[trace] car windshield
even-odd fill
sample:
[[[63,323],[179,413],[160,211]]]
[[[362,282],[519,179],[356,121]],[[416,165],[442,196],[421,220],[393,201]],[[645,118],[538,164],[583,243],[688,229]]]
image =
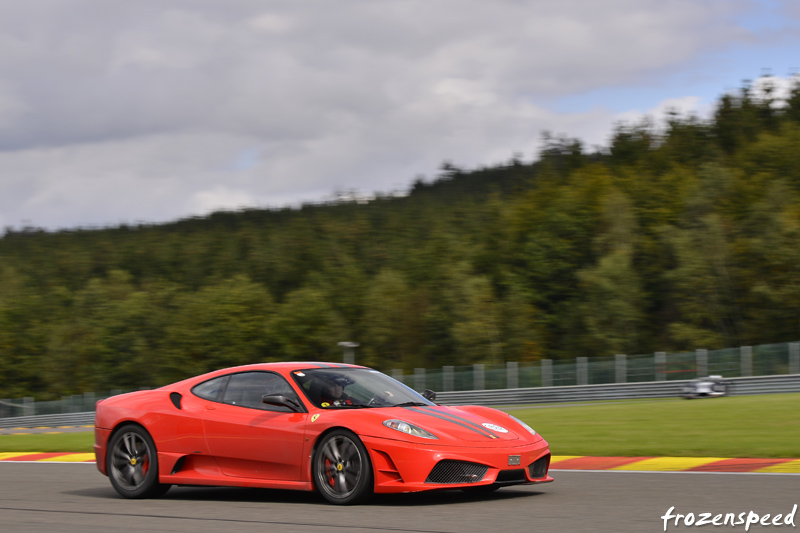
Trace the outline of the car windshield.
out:
[[[293,371],[292,376],[306,396],[315,406],[322,408],[362,408],[408,406],[418,405],[422,406],[435,405],[407,386],[392,378],[375,370],[364,368],[322,368]]]

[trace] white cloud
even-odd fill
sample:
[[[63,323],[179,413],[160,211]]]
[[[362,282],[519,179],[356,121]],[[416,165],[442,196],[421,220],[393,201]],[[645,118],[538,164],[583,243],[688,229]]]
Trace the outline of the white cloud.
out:
[[[670,98],[660,102],[654,106],[646,110],[631,110],[618,114],[615,118],[620,122],[631,124],[640,122],[644,117],[654,121],[656,125],[663,125],[670,113],[674,112],[681,116],[689,116],[693,115],[702,118],[708,118],[712,110],[711,106],[708,102],[703,102],[699,96],[685,96],[680,98]]]
[[[10,127],[18,121],[20,116],[27,111],[27,107],[20,98],[16,97],[8,88],[6,84],[0,83],[0,130]]]
[[[44,0],[33,5],[17,2],[0,4],[0,222],[17,225],[26,220],[49,227],[171,219],[221,207],[319,200],[335,189],[371,191],[404,190],[418,173],[434,173],[444,159],[467,167],[506,161],[515,153],[534,154],[541,130],[549,130],[583,138],[589,145],[603,143],[618,116],[601,107],[580,113],[555,113],[548,106],[562,96],[630,84],[647,84],[670,75],[710,50],[718,50],[747,36],[733,17],[749,4],[744,0],[606,0],[499,0],[491,3],[474,1],[358,0],[293,2],[144,0],[126,4],[81,0],[68,3]],[[668,105],[689,108],[700,104],[682,95]]]
[[[193,194],[189,202],[188,206],[191,212],[207,214],[214,211],[247,207],[257,207],[258,203],[256,199],[250,192],[242,190],[234,190],[222,185],[217,185],[210,189],[199,191]]]
[[[752,85],[753,94],[758,98],[762,99],[767,98],[774,100],[779,105],[789,97],[792,89],[800,80],[800,75],[790,77],[772,76],[763,76],[755,80]]]
[[[295,25],[291,18],[285,16],[281,16],[268,13],[265,13],[249,20],[248,23],[251,27],[259,31],[274,34],[284,34],[293,30]]]

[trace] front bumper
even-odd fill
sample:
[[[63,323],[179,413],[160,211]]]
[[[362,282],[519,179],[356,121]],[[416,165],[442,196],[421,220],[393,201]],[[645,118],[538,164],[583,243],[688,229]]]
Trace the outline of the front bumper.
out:
[[[394,493],[449,489],[456,489],[497,484],[508,485],[552,482],[553,478],[546,475],[549,468],[549,446],[545,440],[516,446],[512,445],[484,448],[463,446],[445,446],[433,444],[419,444],[381,438],[361,436],[362,440],[369,451],[375,476],[374,489],[376,493]],[[436,466],[446,460],[447,465],[468,464],[463,471],[469,475],[454,475],[447,478],[431,474]],[[530,467],[539,460],[536,467]]]
[[[112,431],[108,429],[99,428],[95,427],[95,443],[93,447],[96,459],[96,467],[102,474],[107,475],[106,468],[106,447]]]

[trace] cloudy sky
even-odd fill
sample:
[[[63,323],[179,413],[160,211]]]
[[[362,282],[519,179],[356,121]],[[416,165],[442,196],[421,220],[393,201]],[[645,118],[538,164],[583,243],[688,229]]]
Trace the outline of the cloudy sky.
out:
[[[800,68],[800,0],[471,0],[136,0],[0,0],[0,227],[36,226],[52,229],[167,221],[221,209],[282,206],[327,199],[336,191],[384,192],[405,191],[416,177],[434,178],[443,160],[467,168],[504,162],[516,154],[532,161],[544,130],[582,139],[587,146],[605,145],[614,123],[648,114],[657,116],[670,107],[707,116],[718,96],[768,71],[785,84]]]

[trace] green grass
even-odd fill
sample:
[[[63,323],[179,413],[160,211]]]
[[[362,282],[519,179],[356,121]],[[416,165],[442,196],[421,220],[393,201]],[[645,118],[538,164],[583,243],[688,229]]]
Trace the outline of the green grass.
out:
[[[508,411],[532,426],[549,441],[553,455],[634,456],[758,457],[800,458],[800,394],[776,394],[696,400],[667,399],[591,404],[556,405],[533,408],[516,408]],[[93,432],[25,435],[0,435],[0,452],[92,452]]]
[[[0,435],[0,452],[70,452],[89,453],[93,452],[94,433],[90,430],[86,432],[48,434],[6,435]]]
[[[553,455],[634,456],[737,457],[772,457],[795,458],[800,456],[800,394],[773,394],[692,400],[672,399],[600,404],[575,404],[565,407],[514,409],[509,412],[531,425],[549,442]]]

